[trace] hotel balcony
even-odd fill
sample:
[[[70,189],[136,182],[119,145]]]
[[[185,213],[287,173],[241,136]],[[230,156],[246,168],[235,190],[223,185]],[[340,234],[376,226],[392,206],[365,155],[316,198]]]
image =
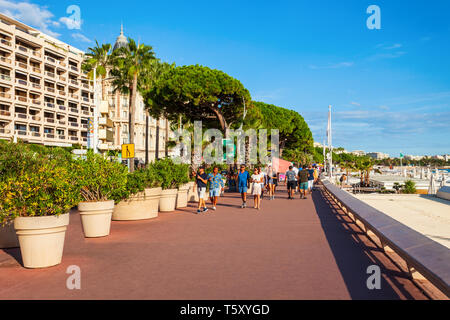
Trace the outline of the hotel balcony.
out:
[[[35,89],[36,90],[40,90],[42,87],[39,83],[31,82],[30,84],[31,88]]]
[[[20,79],[16,79],[16,85],[20,85],[19,86],[27,88],[28,86],[28,82],[26,80]]]
[[[2,118],[5,117],[11,117],[11,112],[6,110],[0,110],[0,115]]]
[[[9,135],[11,134],[11,130],[6,128],[0,128],[0,135]]]
[[[0,75],[0,81],[4,82],[11,83],[12,80],[10,76],[9,75],[1,74]]]
[[[20,102],[27,103],[28,103],[28,98],[23,96],[16,95],[15,98],[15,100]]]
[[[45,73],[46,77],[54,79],[56,76],[57,75],[53,72],[47,71]]]
[[[16,61],[15,65],[17,66],[15,67],[19,67],[17,68],[25,71],[28,71],[28,66],[27,64],[22,62]]]
[[[47,62],[52,65],[57,65],[57,60],[49,56],[45,56],[45,62]]]
[[[16,45],[16,50],[21,51],[23,53],[28,53],[29,51],[33,51],[21,45]]]
[[[0,41],[0,46],[7,48],[10,50],[12,49],[12,45],[11,41],[1,38]]]
[[[12,95],[10,93],[4,92],[0,92],[0,100],[4,100],[11,101]]]
[[[99,139],[102,140],[110,142],[113,142],[114,140],[114,136],[112,131],[107,129],[99,129]]]
[[[10,66],[12,64],[12,60],[9,58],[5,58],[7,57],[0,56],[0,63],[2,63],[2,64]]]
[[[100,117],[99,120],[99,125],[101,125],[111,128],[113,127],[113,122],[112,120],[108,118]]]
[[[28,119],[28,115],[24,113],[15,113],[15,118],[21,120],[26,120]]]

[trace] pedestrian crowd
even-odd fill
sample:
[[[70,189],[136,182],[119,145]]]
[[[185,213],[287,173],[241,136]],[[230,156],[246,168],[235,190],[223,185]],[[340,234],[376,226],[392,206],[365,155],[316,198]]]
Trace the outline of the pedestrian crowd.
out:
[[[242,201],[241,208],[247,208],[247,195],[253,196],[253,209],[261,210],[261,201],[266,193],[269,200],[275,200],[275,193],[281,175],[270,165],[263,171],[261,167],[255,167],[252,174],[247,170],[245,165],[241,165],[239,171],[236,173],[231,172],[226,174],[220,173],[218,167],[214,167],[212,173],[207,174],[204,167],[200,167],[197,172],[192,173],[196,179],[196,185],[199,198],[197,213],[204,213],[208,211],[205,198],[207,193],[207,187],[209,182],[209,199],[211,203],[211,209],[216,211],[219,198],[223,193],[225,185],[224,181],[227,177],[229,189],[240,193]],[[319,177],[320,171],[320,167],[313,165],[305,165],[299,169],[291,165],[285,175],[288,195],[288,199],[294,199],[295,192],[300,194],[300,199],[306,199],[308,193],[311,194]]]

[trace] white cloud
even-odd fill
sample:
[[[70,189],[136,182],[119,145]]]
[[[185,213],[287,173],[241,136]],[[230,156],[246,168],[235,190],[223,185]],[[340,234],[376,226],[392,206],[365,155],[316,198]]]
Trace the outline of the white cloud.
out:
[[[49,28],[59,26],[58,22],[53,20],[54,16],[45,6],[41,6],[31,3],[23,1],[21,2],[16,2],[5,0],[0,0],[0,12],[24,23],[34,27],[47,34],[54,37],[58,37],[60,35]]]
[[[350,67],[354,65],[354,62],[341,62],[339,63],[331,64],[327,66],[322,66],[310,65],[309,68],[312,69],[336,69],[341,68]]]
[[[91,43],[93,41],[82,34],[80,33],[74,33],[70,36],[76,40],[77,40],[81,42]]]
[[[356,106],[360,106],[362,105],[356,102],[351,102],[351,104]]]

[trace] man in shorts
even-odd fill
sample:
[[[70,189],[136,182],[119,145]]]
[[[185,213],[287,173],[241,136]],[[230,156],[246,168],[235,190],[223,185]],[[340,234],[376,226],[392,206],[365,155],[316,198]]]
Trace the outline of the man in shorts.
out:
[[[208,175],[208,181],[210,182],[209,193],[210,199],[212,203],[212,210],[216,210],[216,206],[218,201],[218,199],[224,189],[224,184],[222,175],[219,173],[219,169],[218,167],[214,167],[213,172]]]
[[[238,173],[236,177],[236,183],[238,187],[238,190],[241,195],[242,200],[243,202],[241,208],[246,208],[246,200],[248,188],[248,183],[250,178],[250,174],[246,170],[245,164],[240,166],[240,170]]]
[[[288,193],[288,199],[293,199],[294,197],[294,193],[297,184],[295,171],[293,170],[293,166],[290,166],[288,171],[286,173],[286,177]]]
[[[208,179],[207,175],[205,172],[204,167],[200,167],[198,172],[196,175],[196,182],[199,198],[198,208],[197,212],[198,214],[202,212],[207,212],[208,210],[206,206],[205,200],[206,190]]]
[[[298,181],[299,181],[300,194],[300,198],[302,199],[306,199],[306,195],[308,188],[309,173],[307,169],[306,170],[306,166],[307,165],[303,166],[303,170],[299,171]]]

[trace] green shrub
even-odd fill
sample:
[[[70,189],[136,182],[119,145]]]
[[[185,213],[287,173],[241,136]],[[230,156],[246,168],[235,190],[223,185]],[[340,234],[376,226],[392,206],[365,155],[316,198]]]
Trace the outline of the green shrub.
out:
[[[407,180],[402,188],[402,193],[409,194],[415,194],[417,192],[416,187],[416,186],[415,182],[411,180]]]
[[[154,170],[152,174],[154,174],[160,177],[161,185],[162,189],[173,189],[177,188],[181,185],[189,182],[189,165],[185,164],[176,164],[170,159],[166,158],[166,159],[159,160],[149,165],[149,170]]]
[[[126,189],[127,177],[127,167],[117,162],[111,161],[108,160],[101,155],[89,151],[86,156],[86,160],[80,159],[74,161],[75,172],[77,177],[77,185],[81,193],[82,199],[87,202],[91,202],[111,200],[111,198],[114,192],[119,193]]]
[[[79,190],[74,182],[75,178],[73,172],[67,167],[60,166],[57,161],[50,159],[46,159],[39,162],[40,167],[32,170],[22,170],[19,175],[13,176],[9,175],[0,181],[0,224],[5,224],[17,217],[42,216],[60,215],[66,213],[80,201],[80,195]]]

